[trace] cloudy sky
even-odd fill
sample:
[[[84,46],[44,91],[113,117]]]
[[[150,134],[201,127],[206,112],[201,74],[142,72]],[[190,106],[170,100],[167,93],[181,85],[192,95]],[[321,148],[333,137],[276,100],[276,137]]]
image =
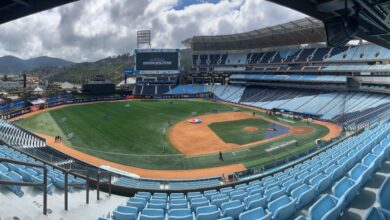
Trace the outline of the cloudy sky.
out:
[[[39,56],[50,56],[62,58],[77,62],[88,61],[94,61],[109,56],[133,51],[136,46],[136,30],[145,29],[152,29],[152,46],[158,48],[179,48],[183,47],[180,42],[189,37],[196,35],[206,35],[227,34],[248,31],[266,26],[278,24],[305,17],[303,15],[275,4],[262,0],[80,0],[79,2],[73,3],[7,23],[0,26],[0,56],[13,55],[24,59]]]

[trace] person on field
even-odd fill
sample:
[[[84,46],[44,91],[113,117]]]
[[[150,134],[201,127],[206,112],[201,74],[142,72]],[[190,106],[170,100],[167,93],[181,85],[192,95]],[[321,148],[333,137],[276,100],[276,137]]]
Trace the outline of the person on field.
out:
[[[222,162],[224,160],[223,157],[223,155],[221,151],[219,151],[219,158]]]
[[[256,112],[251,113],[253,114],[254,117],[256,114]]]

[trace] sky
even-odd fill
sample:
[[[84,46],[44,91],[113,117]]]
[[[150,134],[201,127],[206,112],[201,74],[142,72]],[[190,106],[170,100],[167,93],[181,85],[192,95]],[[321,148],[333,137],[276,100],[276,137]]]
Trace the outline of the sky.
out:
[[[238,33],[287,22],[305,17],[305,15],[264,0],[80,0],[80,1],[39,13],[0,25],[0,56],[11,55],[26,59],[41,56],[48,56],[61,58],[76,62],[95,61],[110,56],[122,54],[128,52],[132,53],[136,47],[136,30],[152,29],[152,48],[184,48],[180,41],[196,35],[213,35]]]

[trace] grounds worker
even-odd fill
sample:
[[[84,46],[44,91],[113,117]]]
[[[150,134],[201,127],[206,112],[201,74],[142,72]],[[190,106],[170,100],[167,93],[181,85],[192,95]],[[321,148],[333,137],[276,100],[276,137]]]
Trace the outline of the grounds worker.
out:
[[[223,156],[221,151],[219,151],[219,159],[223,161]]]

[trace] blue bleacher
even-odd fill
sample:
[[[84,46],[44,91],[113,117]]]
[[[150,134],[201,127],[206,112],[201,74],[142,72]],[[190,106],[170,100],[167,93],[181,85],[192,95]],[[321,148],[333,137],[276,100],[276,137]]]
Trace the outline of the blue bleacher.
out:
[[[143,219],[152,219],[144,216],[155,216],[159,219],[167,218],[172,219],[211,219],[226,218],[247,220],[258,219],[290,219],[304,207],[311,203],[318,195],[321,198],[311,205],[307,214],[300,216],[296,219],[337,219],[356,195],[357,190],[361,190],[364,184],[371,176],[375,170],[377,162],[383,163],[383,158],[388,158],[390,150],[390,123],[380,123],[370,129],[367,129],[358,135],[349,138],[330,148],[316,156],[290,168],[259,180],[252,181],[247,184],[241,183],[231,187],[224,187],[218,190],[209,190],[204,192],[174,193],[170,194],[138,192],[134,197],[129,198],[128,207],[138,206],[127,210],[128,214]],[[388,212],[384,211],[389,203],[387,202],[388,196],[381,196],[379,200],[380,208],[370,212],[370,216],[386,216]],[[379,194],[388,195],[390,182],[386,180]],[[373,160],[366,159],[366,155],[373,153]]]
[[[22,182],[30,182],[43,183],[43,173],[42,169],[26,167],[27,166],[13,164],[9,163],[2,163],[0,166],[0,179],[4,180]],[[60,170],[56,169],[49,165],[45,165],[48,169],[48,184],[47,188],[49,195],[52,194],[54,186],[58,189],[63,190],[64,188],[64,173]],[[34,163],[42,165],[42,163],[28,156],[5,145],[0,145],[0,157],[4,157],[25,162]],[[21,186],[6,186],[9,190],[16,194],[17,196],[22,197],[24,193]],[[69,175],[68,178],[69,183],[85,183],[85,180]],[[69,187],[70,192],[77,189],[83,189],[83,187]],[[39,187],[36,188],[40,189]]]

